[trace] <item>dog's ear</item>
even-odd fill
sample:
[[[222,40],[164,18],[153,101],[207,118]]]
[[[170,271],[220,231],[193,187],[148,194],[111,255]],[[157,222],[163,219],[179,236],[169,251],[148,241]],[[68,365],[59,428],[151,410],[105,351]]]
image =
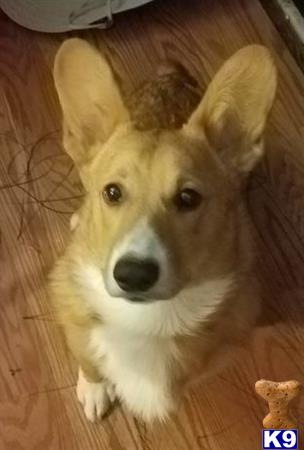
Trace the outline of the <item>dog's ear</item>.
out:
[[[211,82],[203,99],[184,127],[185,132],[195,137],[204,134],[212,148],[217,152],[221,159],[242,174],[249,172],[259,160],[263,153],[263,131],[275,97],[277,82],[277,73],[271,55],[265,47],[257,45],[251,45],[240,50],[231,57],[220,69]]]
[[[110,136],[119,124],[128,121],[129,117],[110,67],[104,57],[95,49],[84,40],[73,38],[64,42],[56,55],[54,67],[54,75],[55,83],[63,113],[64,125],[64,146],[80,170],[93,158],[98,147],[97,143],[104,143]]]

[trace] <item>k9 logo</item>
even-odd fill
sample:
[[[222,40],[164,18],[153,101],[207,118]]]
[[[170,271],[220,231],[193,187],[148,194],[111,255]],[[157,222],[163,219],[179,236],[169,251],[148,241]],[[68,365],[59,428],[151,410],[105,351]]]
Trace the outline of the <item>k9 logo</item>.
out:
[[[263,430],[263,450],[270,449],[298,449],[298,430]]]

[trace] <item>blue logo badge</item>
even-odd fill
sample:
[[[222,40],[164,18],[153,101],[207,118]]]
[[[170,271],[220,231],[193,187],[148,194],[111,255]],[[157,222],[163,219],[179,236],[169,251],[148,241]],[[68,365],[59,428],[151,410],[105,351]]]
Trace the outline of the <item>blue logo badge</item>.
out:
[[[289,449],[298,450],[298,430],[277,430],[267,429],[263,431],[263,450],[274,449]]]

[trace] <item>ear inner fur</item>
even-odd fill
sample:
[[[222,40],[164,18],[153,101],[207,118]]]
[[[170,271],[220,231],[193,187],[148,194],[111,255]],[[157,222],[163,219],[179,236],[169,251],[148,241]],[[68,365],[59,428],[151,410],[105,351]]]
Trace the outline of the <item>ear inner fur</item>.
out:
[[[241,172],[247,172],[252,169],[263,153],[263,147],[262,134],[275,97],[277,82],[276,70],[271,56],[267,48],[257,45],[251,45],[240,50],[231,57],[219,70],[211,82],[204,97],[184,128],[185,132],[193,136],[198,136],[204,134],[215,151],[221,152],[227,163]]]
[[[56,55],[54,67],[54,77],[56,87],[63,112],[64,124],[64,141],[66,149],[79,168],[91,160],[94,156],[93,145],[99,142],[101,144],[106,141],[119,125],[129,121],[129,115],[124,105],[122,98],[108,62],[100,53],[85,41],[75,38],[64,42]]]

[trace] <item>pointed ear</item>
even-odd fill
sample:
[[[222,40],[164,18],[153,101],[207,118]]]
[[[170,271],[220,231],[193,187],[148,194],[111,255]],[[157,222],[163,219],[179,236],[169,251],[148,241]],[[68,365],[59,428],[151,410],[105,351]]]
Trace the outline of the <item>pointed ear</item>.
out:
[[[204,97],[184,128],[186,133],[198,136],[204,134],[212,147],[224,161],[239,172],[246,173],[250,171],[260,159],[263,153],[263,132],[275,97],[277,82],[277,73],[271,55],[265,47],[257,45],[251,45],[240,50],[236,53],[223,65],[210,84]]]
[[[109,138],[119,124],[128,121],[129,115],[124,105],[118,88],[109,65],[103,56],[98,53],[91,45],[81,39],[73,38],[64,42],[56,55],[54,67],[54,75],[55,83],[63,113],[64,125],[64,144],[67,151],[80,169],[94,157],[94,143],[103,143]]]

